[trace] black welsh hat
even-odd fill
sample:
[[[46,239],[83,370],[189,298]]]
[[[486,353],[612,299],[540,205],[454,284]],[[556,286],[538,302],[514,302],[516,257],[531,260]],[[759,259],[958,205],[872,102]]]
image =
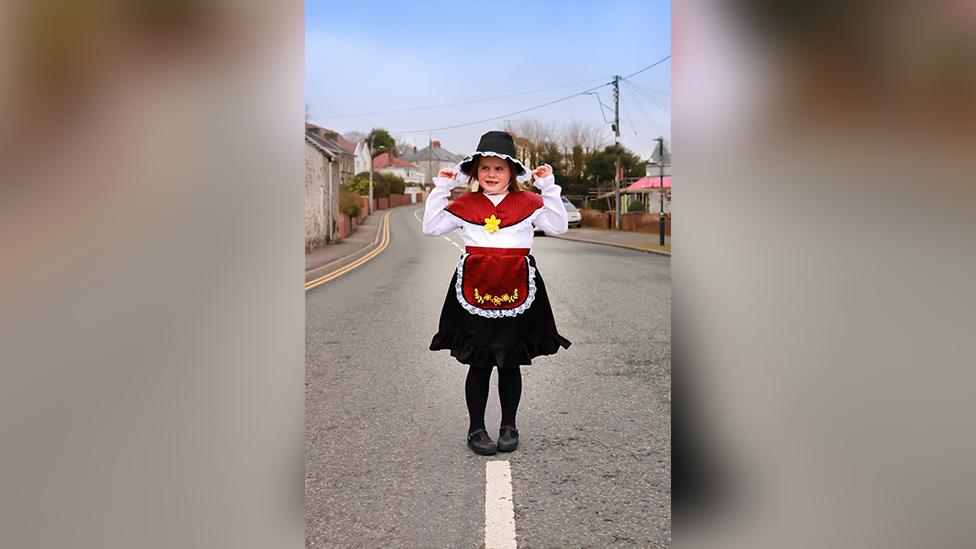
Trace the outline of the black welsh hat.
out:
[[[516,157],[516,151],[514,141],[511,135],[503,131],[490,131],[481,136],[476,152],[465,157],[456,167],[455,172],[471,179],[475,175],[468,172],[476,158],[482,156],[492,156],[510,160],[514,162],[518,169],[515,180],[522,183],[531,179],[531,171],[520,161]]]

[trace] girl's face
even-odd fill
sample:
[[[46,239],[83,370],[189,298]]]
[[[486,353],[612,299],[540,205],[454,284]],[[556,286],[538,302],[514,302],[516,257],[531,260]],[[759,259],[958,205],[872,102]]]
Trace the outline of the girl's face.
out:
[[[507,161],[501,158],[489,156],[485,156],[480,159],[477,172],[477,179],[480,186],[489,194],[494,194],[502,192],[507,189],[512,178],[512,174]]]

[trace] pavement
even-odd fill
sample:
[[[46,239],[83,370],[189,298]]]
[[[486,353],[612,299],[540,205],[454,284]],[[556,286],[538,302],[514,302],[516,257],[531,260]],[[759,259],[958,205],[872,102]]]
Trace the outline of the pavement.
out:
[[[307,282],[339,268],[365,255],[378,246],[383,217],[385,210],[371,213],[355,232],[342,241],[315,250],[305,255],[305,278]],[[667,236],[663,247],[659,245],[659,238],[657,234],[589,228],[570,228],[566,234],[552,237],[567,240],[612,246],[669,256],[671,252],[671,237]]]
[[[380,231],[385,210],[380,210],[370,214],[356,230],[346,238],[334,244],[330,244],[305,254],[305,278],[306,282],[339,268],[366,254],[379,244]]]
[[[591,228],[584,228],[570,228],[566,234],[557,236],[555,238],[613,246],[671,256],[671,237],[666,235],[664,247],[660,246],[658,234]]]

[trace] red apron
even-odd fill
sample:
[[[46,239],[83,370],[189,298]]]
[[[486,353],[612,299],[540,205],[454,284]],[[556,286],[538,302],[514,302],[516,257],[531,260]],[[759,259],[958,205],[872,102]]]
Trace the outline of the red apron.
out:
[[[534,269],[529,263],[527,256],[530,250],[526,248],[499,248],[467,246],[466,251],[459,262],[456,292],[459,303],[470,313],[491,318],[516,316],[528,309],[535,297]]]

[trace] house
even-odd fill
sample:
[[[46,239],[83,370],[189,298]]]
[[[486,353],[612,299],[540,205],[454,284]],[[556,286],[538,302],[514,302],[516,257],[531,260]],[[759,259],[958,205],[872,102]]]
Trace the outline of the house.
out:
[[[322,144],[311,135],[305,134],[305,141],[305,248],[306,252],[314,250],[334,241],[337,229],[335,221],[339,206],[340,172],[335,152]]]
[[[369,146],[366,141],[354,142],[350,141],[336,131],[321,127],[314,124],[305,123],[306,132],[311,131],[319,136],[329,138],[336,142],[342,149],[349,153],[353,154],[354,160],[352,171],[354,175],[369,171],[371,162]]]
[[[341,185],[346,185],[351,183],[356,173],[356,158],[357,144],[347,140],[337,132],[311,124],[305,123],[305,129],[306,135],[310,136],[319,144],[332,152],[336,157],[339,167]]]
[[[627,194],[625,205],[632,196],[639,201],[644,203],[648,212],[653,212],[660,211],[663,205],[664,212],[670,214],[671,212],[671,176],[667,175],[662,178],[657,176],[650,175],[652,169],[649,164],[647,171],[649,175],[642,178],[622,189],[622,193]],[[662,195],[662,182],[663,184],[663,198]]]
[[[384,153],[373,159],[375,171],[394,174],[403,178],[406,184],[403,194],[410,195],[412,204],[424,199],[424,192],[423,188],[426,177],[425,173],[417,163],[408,161],[403,158],[398,158],[393,156],[389,153]]]
[[[404,159],[395,157],[386,151],[373,159],[373,167],[375,171],[393,174],[402,177],[407,184],[419,185],[423,183],[425,175],[421,168],[415,164]]]
[[[440,140],[433,140],[431,144],[427,147],[404,155],[401,158],[406,161],[411,162],[423,169],[425,176],[424,185],[432,185],[432,178],[442,169],[455,169],[457,163],[463,159],[463,156],[454,153],[442,147]]]
[[[532,141],[524,137],[518,135],[513,132],[509,132],[512,136],[516,151],[516,157],[520,159],[529,166],[534,166],[537,164],[536,159],[536,148]]]
[[[354,154],[355,158],[354,163],[354,173],[359,174],[365,172],[369,172],[371,168],[372,162],[368,143],[364,141],[355,144]]]

